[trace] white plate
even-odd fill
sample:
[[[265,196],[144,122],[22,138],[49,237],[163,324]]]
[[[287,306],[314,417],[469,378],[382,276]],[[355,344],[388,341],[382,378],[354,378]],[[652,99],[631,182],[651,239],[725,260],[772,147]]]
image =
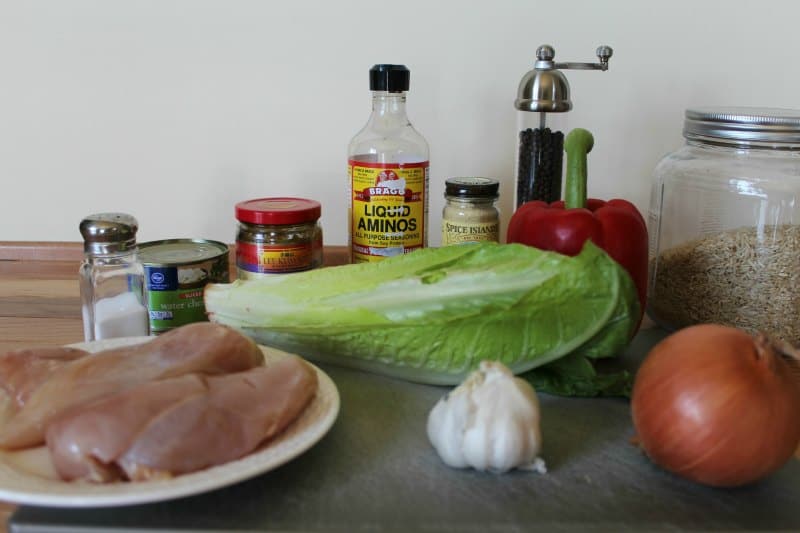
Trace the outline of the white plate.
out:
[[[286,463],[306,451],[323,437],[332,426],[339,412],[339,395],[336,386],[328,375],[313,365],[318,377],[318,390],[316,396],[302,414],[283,432],[244,458],[200,471],[165,480],[138,482],[121,482],[102,484],[70,483],[59,480],[52,470],[46,448],[42,447],[18,452],[0,452],[0,500],[32,505],[66,507],[97,507],[131,505],[172,499],[202,493],[230,485],[264,473]],[[91,352],[117,346],[135,344],[150,339],[139,337],[106,340],[73,345]],[[267,363],[286,356],[285,352],[262,346]]]

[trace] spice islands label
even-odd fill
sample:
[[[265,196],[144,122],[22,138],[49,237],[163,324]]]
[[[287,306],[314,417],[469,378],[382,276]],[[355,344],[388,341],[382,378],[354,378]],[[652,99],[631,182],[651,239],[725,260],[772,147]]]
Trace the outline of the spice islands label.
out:
[[[424,240],[425,198],[428,179],[428,162],[404,164],[381,164],[350,160],[348,165],[352,192],[350,216],[350,226],[352,241],[352,258],[354,262],[373,262],[392,256],[410,252],[423,246]]]
[[[499,242],[499,223],[495,222],[488,223],[484,222],[473,223],[467,222],[456,223],[445,220],[443,223],[442,240],[442,246],[461,244],[468,244],[487,241]]]

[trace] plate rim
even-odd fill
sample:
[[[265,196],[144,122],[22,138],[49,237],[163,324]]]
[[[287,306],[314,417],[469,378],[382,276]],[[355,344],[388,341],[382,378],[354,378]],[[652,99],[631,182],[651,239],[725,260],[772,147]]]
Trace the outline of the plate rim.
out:
[[[299,356],[316,371],[319,385],[314,398],[304,412],[308,412],[314,402],[323,395],[328,406],[323,413],[299,434],[289,438],[299,441],[285,453],[275,458],[267,456],[262,464],[257,460],[261,454],[267,454],[276,443],[281,443],[280,434],[274,440],[261,445],[259,449],[238,459],[198,471],[163,480],[94,484],[88,483],[84,486],[111,488],[118,485],[140,489],[122,492],[80,493],[80,484],[43,478],[30,473],[31,477],[66,486],[73,485],[78,488],[76,494],[25,489],[10,489],[4,485],[4,480],[0,471],[0,500],[22,505],[33,505],[66,508],[117,507],[167,501],[214,491],[262,475],[293,460],[313,447],[330,431],[340,412],[341,400],[337,386],[327,373],[306,359]],[[155,338],[151,337],[123,337],[98,341],[74,343],[66,346],[87,349],[101,345],[111,347],[139,344]],[[263,345],[258,345],[266,357],[283,357],[294,354]],[[280,433],[285,434],[302,418],[302,414]],[[246,461],[256,461],[255,465],[243,468],[236,468]],[[170,485],[176,480],[181,480],[179,485]]]

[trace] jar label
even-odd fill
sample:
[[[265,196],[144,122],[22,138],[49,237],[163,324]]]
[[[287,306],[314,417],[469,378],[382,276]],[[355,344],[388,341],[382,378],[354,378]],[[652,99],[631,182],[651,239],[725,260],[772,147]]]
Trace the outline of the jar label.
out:
[[[479,222],[475,223],[465,222],[452,222],[445,220],[442,226],[442,246],[458,244],[464,244],[488,241],[499,242],[499,222]]]
[[[267,274],[297,272],[314,268],[314,248],[311,243],[293,246],[280,246],[265,244],[238,242],[236,249],[237,267],[242,271],[259,274]]]
[[[353,262],[375,262],[390,256],[404,254],[423,247],[425,238],[425,216],[429,161],[416,163],[394,164],[371,163],[350,159],[348,166],[352,196],[350,200],[350,227],[352,243],[351,253]]]

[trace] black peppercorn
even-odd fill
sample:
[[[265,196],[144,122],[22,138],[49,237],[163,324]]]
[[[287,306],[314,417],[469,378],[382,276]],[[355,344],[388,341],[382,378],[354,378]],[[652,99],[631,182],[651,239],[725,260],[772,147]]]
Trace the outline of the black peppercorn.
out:
[[[528,201],[541,200],[549,203],[561,199],[561,181],[564,134],[559,131],[553,132],[548,128],[528,129],[520,131],[519,138],[519,153],[517,183],[517,207]]]

